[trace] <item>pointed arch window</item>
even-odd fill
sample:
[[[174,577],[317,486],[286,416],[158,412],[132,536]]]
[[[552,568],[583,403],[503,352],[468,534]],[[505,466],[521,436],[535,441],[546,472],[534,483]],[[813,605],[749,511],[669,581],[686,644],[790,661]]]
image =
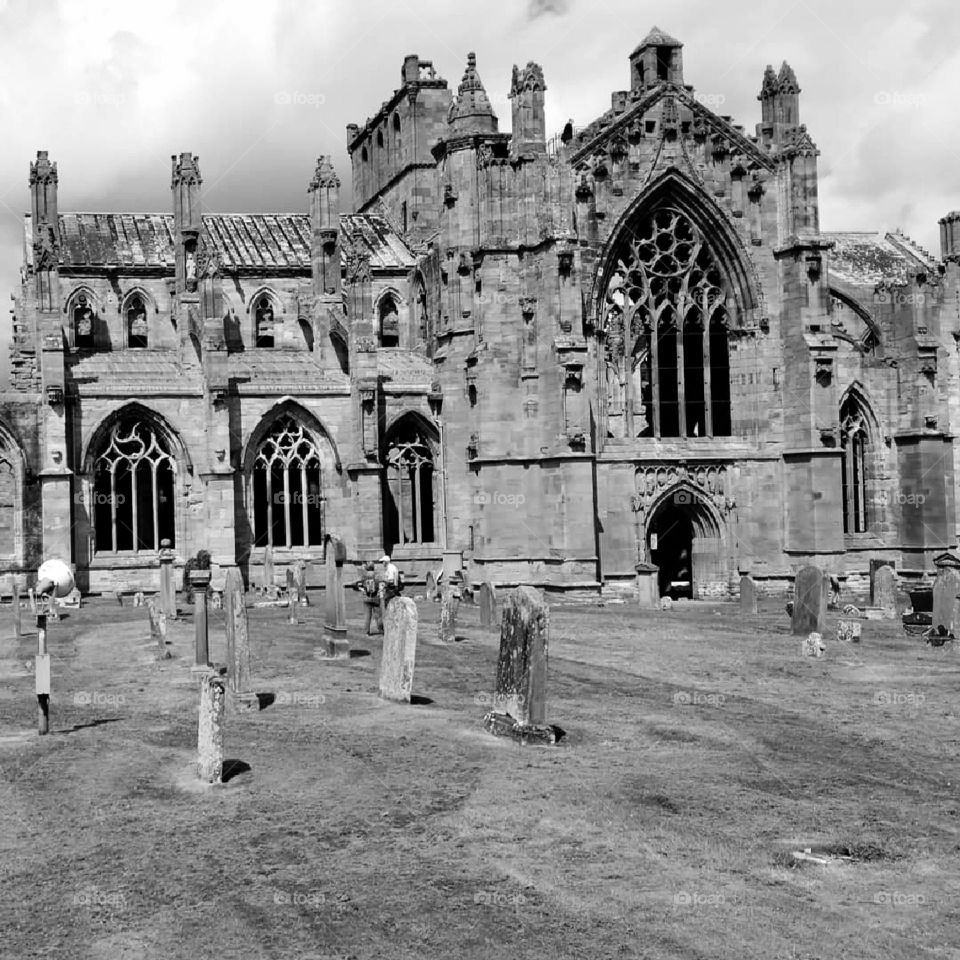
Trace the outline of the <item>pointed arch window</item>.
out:
[[[102,451],[95,461],[91,512],[93,520],[96,551],[111,553],[159,549],[160,541],[166,538],[175,544],[175,488],[176,462],[167,444],[151,423],[135,418],[124,418],[113,426],[104,441]]]
[[[127,343],[128,347],[138,349],[147,348],[149,344],[146,303],[141,295],[135,294],[127,300],[126,309]]]
[[[608,433],[617,437],[681,437],[730,436],[732,425],[728,337],[730,300],[724,276],[702,232],[681,210],[663,206],[640,220],[621,250],[604,294],[603,317],[605,338]]]
[[[320,454],[316,442],[300,422],[288,414],[277,420],[259,443],[253,466],[252,487],[255,545],[259,547],[305,547],[322,545],[324,534],[323,492]]]
[[[380,346],[385,347],[399,347],[399,314],[395,298],[391,295],[386,295],[379,303],[379,326]]]
[[[17,471],[14,460],[0,448],[0,557],[11,560],[16,556],[19,539],[19,497]]]
[[[869,437],[862,409],[855,396],[848,396],[841,405],[840,416],[842,458],[841,471],[844,534],[867,532],[872,519],[868,506],[868,463]]]
[[[433,543],[436,535],[437,517],[436,481],[433,449],[421,431],[409,421],[396,430],[387,445],[385,477],[385,511],[384,526],[388,549],[401,545]]]
[[[86,294],[81,292],[77,297],[72,310],[72,314],[74,341],[74,346],[79,349],[91,349],[95,346],[94,333],[95,316],[93,306]]]
[[[255,335],[255,345],[259,348],[273,348],[275,344],[275,318],[273,301],[269,294],[264,293],[259,296],[255,302],[254,307]]]

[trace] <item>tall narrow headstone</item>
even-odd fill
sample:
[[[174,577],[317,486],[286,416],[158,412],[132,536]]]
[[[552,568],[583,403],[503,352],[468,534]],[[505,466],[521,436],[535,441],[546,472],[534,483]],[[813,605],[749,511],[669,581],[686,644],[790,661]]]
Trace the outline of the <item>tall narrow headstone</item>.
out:
[[[198,754],[197,771],[199,779],[208,783],[221,782],[224,756],[223,735],[223,722],[225,706],[225,683],[219,675],[208,673],[202,677],[198,731]]]
[[[177,614],[176,593],[174,570],[175,553],[171,547],[171,541],[167,539],[162,539],[159,554],[160,576],[160,592],[159,597],[160,607],[168,619],[175,619]]]
[[[531,587],[521,586],[512,591],[503,605],[500,646],[493,710],[484,717],[484,724],[489,731],[498,735],[509,735],[524,741],[555,743],[554,729],[546,724],[546,691],[548,648],[549,608],[537,590]]]
[[[167,616],[161,605],[161,597],[151,597],[146,598],[145,605],[147,609],[150,623],[151,637],[152,641],[157,644],[158,655],[159,659],[167,659],[171,657],[171,653],[167,648],[166,642],[167,632]]]
[[[14,626],[16,639],[19,640],[22,635],[22,622],[21,597],[19,580],[14,577],[13,586]]]
[[[294,570],[288,566],[285,573],[288,608],[288,623],[295,624],[298,622],[297,617],[297,595],[295,576]]]
[[[453,643],[456,639],[457,617],[459,606],[458,588],[444,575],[441,585],[441,603],[438,634],[438,638],[441,643]]]
[[[343,567],[346,557],[345,545],[337,536],[328,535],[325,554],[326,572],[324,633],[323,638],[326,654],[333,657],[349,657],[349,643],[347,636],[343,579]]]
[[[481,585],[479,592],[479,613],[481,626],[488,628],[492,628],[497,626],[497,616],[496,593],[495,587],[489,581],[484,581]]]
[[[381,698],[410,703],[416,652],[418,617],[416,605],[409,597],[400,596],[391,599],[387,606],[384,622],[384,636],[380,669],[379,688]]]
[[[296,596],[297,604],[301,606],[308,606],[308,599],[306,585],[306,564],[304,560],[299,560],[296,566]]]
[[[195,655],[194,671],[199,670],[206,671],[209,667],[208,628],[207,609],[207,593],[211,578],[210,570],[194,570],[189,571],[189,583],[194,595]]]
[[[238,570],[233,567],[227,571],[224,593],[224,601],[227,643],[227,665],[230,688],[234,693],[242,693],[247,690],[250,674],[250,658],[247,616],[242,578]]]
[[[758,608],[755,581],[748,575],[743,575],[740,580],[740,614],[751,616],[758,614]]]
[[[263,580],[263,592],[271,596],[274,586],[274,567],[272,551],[272,547],[268,545],[265,549],[262,574]]]
[[[938,567],[933,590],[932,633],[955,637],[960,621],[957,598],[960,593],[960,571],[956,566],[944,565]]]
[[[892,619],[896,617],[896,594],[897,578],[894,569],[888,565],[883,565],[875,570],[872,588],[872,594],[874,598],[874,606],[881,609],[885,619]]]
[[[824,617],[826,612],[829,593],[829,581],[818,567],[810,565],[801,568],[796,575],[792,619],[792,634],[805,636],[811,633],[822,633]]]
[[[425,593],[426,599],[431,601],[438,599],[437,578],[433,571],[428,571],[425,580]]]

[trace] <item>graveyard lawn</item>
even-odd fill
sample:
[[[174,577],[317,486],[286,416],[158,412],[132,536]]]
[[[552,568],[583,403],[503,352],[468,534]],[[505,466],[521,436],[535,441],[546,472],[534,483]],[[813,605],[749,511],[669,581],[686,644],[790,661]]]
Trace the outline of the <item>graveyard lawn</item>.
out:
[[[361,637],[362,607],[351,591],[346,612],[354,656],[340,661],[316,658],[324,611],[320,596],[290,626],[284,608],[250,609],[251,673],[263,709],[240,710],[227,699],[225,784],[200,785],[195,772],[199,692],[190,621],[169,623],[173,658],[158,662],[145,611],[96,600],[50,627],[53,682],[49,737],[37,737],[33,677],[14,674],[11,607],[0,610],[0,794],[0,957],[116,960],[198,958],[458,958],[764,958],[954,958],[960,914],[959,653],[904,636],[895,621],[865,621],[860,645],[836,643],[836,613],[826,616],[824,659],[803,660],[781,600],[761,599],[757,617],[743,617],[738,605],[674,604],[669,612],[640,611],[629,605],[551,604],[547,720],[566,732],[556,747],[525,747],[487,734],[480,724],[492,698],[498,651],[497,633],[480,627],[478,607],[460,604],[456,643],[437,644],[438,605],[421,601],[412,705],[377,698],[380,637]],[[225,661],[224,611],[210,611],[211,657]],[[24,637],[14,652],[29,664],[36,638]]]

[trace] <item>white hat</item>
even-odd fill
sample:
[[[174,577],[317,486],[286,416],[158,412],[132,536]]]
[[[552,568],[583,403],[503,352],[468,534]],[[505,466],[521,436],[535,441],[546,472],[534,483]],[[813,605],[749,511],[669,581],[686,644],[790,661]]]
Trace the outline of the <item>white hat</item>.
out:
[[[385,555],[381,557],[379,562],[384,563],[389,563],[391,560],[390,556],[385,554]]]

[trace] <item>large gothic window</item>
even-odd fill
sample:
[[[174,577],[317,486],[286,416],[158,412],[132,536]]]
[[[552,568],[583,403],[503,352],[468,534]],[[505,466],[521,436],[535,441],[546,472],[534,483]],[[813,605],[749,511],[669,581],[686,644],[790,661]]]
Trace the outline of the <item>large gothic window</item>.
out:
[[[166,538],[175,544],[175,485],[176,463],[166,443],[150,423],[134,418],[124,418],[112,427],[95,462],[91,510],[95,535],[95,548],[99,552],[159,550],[160,541]]]
[[[12,459],[0,448],[0,557],[9,559],[16,555],[17,539],[18,489],[16,467]]]
[[[608,434],[617,437],[681,437],[730,436],[731,430],[730,375],[729,371],[727,293],[723,275],[703,234],[682,211],[663,206],[639,222],[622,249],[604,296],[604,316]]]
[[[143,297],[135,295],[127,301],[126,311],[127,333],[128,334],[127,345],[131,348],[147,348],[149,344],[148,339],[147,312]]]
[[[321,461],[316,443],[299,421],[288,415],[278,419],[259,444],[253,466],[252,491],[255,543],[257,547],[294,547],[321,546],[323,542],[323,501],[321,477]]]
[[[845,534],[866,532],[871,519],[867,505],[867,456],[869,439],[864,416],[855,397],[849,395],[841,405],[840,416],[842,458],[841,465],[842,495],[844,510],[843,522]]]
[[[408,544],[424,544],[434,542],[436,533],[436,486],[433,451],[430,444],[414,422],[407,420],[394,431],[387,445],[385,480],[385,533],[387,549]]]

